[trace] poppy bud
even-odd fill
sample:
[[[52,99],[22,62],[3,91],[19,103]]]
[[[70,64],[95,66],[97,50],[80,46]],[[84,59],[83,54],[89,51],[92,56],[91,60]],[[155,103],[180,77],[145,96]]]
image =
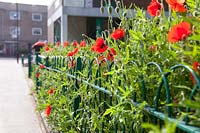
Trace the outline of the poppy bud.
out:
[[[166,27],[162,26],[160,28],[161,31],[165,30],[165,28]]]
[[[195,17],[198,17],[196,16],[200,15],[200,13],[197,11],[195,11],[191,14]]]
[[[126,17],[127,13],[125,12],[123,12],[122,16],[123,14],[123,17]]]
[[[101,7],[103,7],[103,0],[101,0]]]
[[[101,14],[105,13],[104,12],[104,7],[102,6],[101,5],[100,10]]]
[[[118,15],[119,11],[119,7],[116,7],[115,10],[115,11]]]
[[[116,6],[119,7],[120,5],[120,1],[116,1]]]
[[[108,0],[108,4],[111,5],[111,1],[109,0]]]
[[[112,6],[109,5],[108,8],[108,14],[112,14]]]
[[[143,35],[144,39],[146,36],[146,34],[144,32]]]

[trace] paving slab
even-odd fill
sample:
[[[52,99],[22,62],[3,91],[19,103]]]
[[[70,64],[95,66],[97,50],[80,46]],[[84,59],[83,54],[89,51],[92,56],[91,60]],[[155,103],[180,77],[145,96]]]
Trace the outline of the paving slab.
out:
[[[26,79],[21,63],[20,61],[18,65],[16,59],[4,58],[0,58],[0,133],[44,133],[43,129],[42,131],[41,123],[36,113],[34,100],[31,94],[31,90]]]

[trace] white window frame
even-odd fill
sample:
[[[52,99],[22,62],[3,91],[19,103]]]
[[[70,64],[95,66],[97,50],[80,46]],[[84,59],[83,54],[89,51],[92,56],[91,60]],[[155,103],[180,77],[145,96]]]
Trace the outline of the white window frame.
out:
[[[20,12],[18,11],[19,12],[15,11],[10,11],[9,14],[10,20],[20,20],[21,16]]]
[[[35,36],[42,36],[42,28],[38,28],[34,27],[33,29],[32,27],[32,35]],[[39,30],[40,32],[40,34],[36,34],[35,35],[34,30]]]
[[[20,27],[15,26],[11,26],[10,29],[10,34],[12,38],[17,38],[19,35],[20,37],[21,31]]]
[[[42,14],[40,13],[32,13],[32,21],[42,21]],[[39,15],[40,17],[40,19],[36,19],[35,20],[34,15]]]

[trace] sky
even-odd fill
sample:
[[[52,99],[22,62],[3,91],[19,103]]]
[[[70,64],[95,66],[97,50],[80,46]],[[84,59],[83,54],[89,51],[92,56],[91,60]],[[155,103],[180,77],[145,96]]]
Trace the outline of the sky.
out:
[[[13,3],[22,3],[27,4],[40,5],[47,5],[48,7],[49,3],[50,5],[53,0],[0,0],[0,2],[4,2]]]

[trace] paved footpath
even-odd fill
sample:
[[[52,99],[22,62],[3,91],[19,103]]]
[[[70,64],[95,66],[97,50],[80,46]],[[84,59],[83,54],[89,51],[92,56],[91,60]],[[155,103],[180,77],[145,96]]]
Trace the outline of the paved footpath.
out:
[[[30,95],[30,87],[28,87],[28,83],[25,76],[21,63],[17,64],[16,59],[2,58],[0,58],[0,133],[44,133],[44,130],[42,130],[42,126],[41,122],[40,122],[37,114],[36,114],[34,101],[32,95]]]

